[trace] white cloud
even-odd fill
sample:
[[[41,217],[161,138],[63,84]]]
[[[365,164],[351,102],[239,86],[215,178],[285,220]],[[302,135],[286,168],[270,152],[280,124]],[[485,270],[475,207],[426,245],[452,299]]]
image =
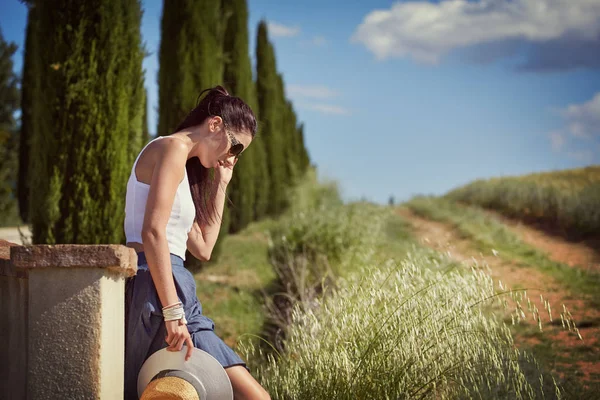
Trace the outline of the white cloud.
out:
[[[271,21],[267,22],[268,33],[273,37],[292,37],[297,36],[300,32],[300,28],[297,26],[288,26]]]
[[[338,96],[340,92],[323,85],[304,85],[292,84],[286,86],[286,92],[292,97],[301,99],[300,107],[320,112],[321,113],[329,115],[348,115],[350,111],[345,108],[334,104],[308,102],[303,100],[310,99],[316,99],[320,100],[333,98]]]
[[[317,111],[324,114],[331,115],[349,115],[349,110],[340,106],[328,104],[318,103],[313,103],[309,104],[305,103],[300,105],[301,107],[312,110]]]
[[[328,42],[327,39],[323,36],[314,36],[312,39],[312,44],[314,44],[316,46],[320,47],[325,45],[329,43]]]
[[[303,85],[291,84],[286,86],[286,90],[290,96],[303,97],[316,98],[320,99],[327,98],[331,98],[337,96],[338,94],[337,92],[325,86],[319,85]]]
[[[329,40],[327,40],[324,36],[318,35],[314,36],[310,39],[306,39],[299,41],[300,45],[304,47],[325,47],[329,44]]]
[[[437,4],[419,1],[396,2],[390,9],[376,10],[367,14],[352,36],[352,41],[362,43],[379,59],[394,57],[410,57],[419,62],[428,63],[437,63],[443,55],[454,49],[477,45],[481,46],[496,45],[494,58],[516,51],[514,46],[500,46],[516,41],[540,46],[533,49],[524,67],[532,69],[569,68],[581,65],[600,67],[600,55],[588,53],[600,46],[600,0],[482,0],[478,1],[456,0],[443,0]],[[555,51],[560,48],[571,49],[569,60],[561,60]]]
[[[591,163],[593,159],[593,155],[592,151],[588,150],[584,150],[582,151],[572,151],[567,153],[568,156],[580,162],[587,163]]]
[[[555,151],[560,151],[565,143],[565,139],[563,135],[559,132],[553,132],[549,134],[549,135],[551,142],[552,149]]]
[[[600,137],[600,92],[597,92],[592,99],[582,104],[573,104],[568,106],[561,111],[561,113],[568,122],[568,131],[574,136],[582,138]]]
[[[584,150],[567,150],[565,155],[580,162],[591,163],[596,155],[600,154],[600,92],[597,92],[589,101],[578,104],[572,104],[558,110],[558,114],[564,118],[565,124],[563,128],[552,132],[548,134],[553,151],[559,151],[564,150],[566,141],[575,144],[577,141],[579,149],[584,148]]]

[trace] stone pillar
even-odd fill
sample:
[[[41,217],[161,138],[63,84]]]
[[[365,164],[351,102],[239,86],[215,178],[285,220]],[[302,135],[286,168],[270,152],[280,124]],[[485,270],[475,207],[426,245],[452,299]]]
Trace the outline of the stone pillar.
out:
[[[27,396],[29,400],[50,399],[123,399],[124,351],[124,284],[127,277],[134,276],[137,270],[137,257],[134,250],[121,245],[35,245],[12,247],[10,253],[13,267],[28,271],[28,305]]]
[[[27,270],[16,270],[10,262],[10,248],[19,245],[0,239],[0,399],[26,399],[26,384],[28,332],[27,324],[28,316],[28,285]]]

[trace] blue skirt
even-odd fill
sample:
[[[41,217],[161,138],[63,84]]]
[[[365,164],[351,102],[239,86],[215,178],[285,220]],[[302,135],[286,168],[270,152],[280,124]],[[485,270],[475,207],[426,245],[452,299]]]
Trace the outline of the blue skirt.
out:
[[[125,290],[125,375],[124,380],[126,400],[133,399],[137,400],[137,378],[144,361],[157,351],[168,346],[165,340],[167,334],[162,312],[162,307],[147,264],[145,254],[141,251],[138,255],[138,270],[135,276],[127,279]],[[226,344],[214,333],[214,322],[202,314],[202,306],[197,297],[195,280],[192,274],[186,269],[182,258],[171,253],[170,256],[174,281],[178,297],[183,304],[188,330],[195,347],[204,350],[217,359],[224,368],[236,365],[242,365],[249,371],[245,362]]]

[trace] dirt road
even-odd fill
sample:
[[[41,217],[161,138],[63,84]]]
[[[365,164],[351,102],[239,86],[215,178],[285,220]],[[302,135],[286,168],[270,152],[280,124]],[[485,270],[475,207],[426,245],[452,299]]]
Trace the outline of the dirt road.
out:
[[[500,280],[511,288],[530,288],[527,293],[539,310],[544,329],[543,336],[552,340],[542,343],[540,335],[536,334],[537,324],[531,318],[521,323],[525,329],[514,329],[515,343],[520,347],[532,348],[535,356],[536,348],[547,347],[551,343],[551,351],[557,356],[550,370],[560,377],[575,377],[586,387],[600,385],[600,311],[589,306],[583,298],[567,290],[555,279],[532,267],[524,267],[521,263],[508,261],[493,252],[482,254],[469,240],[462,237],[451,226],[417,216],[407,208],[402,207],[397,209],[398,214],[411,223],[414,233],[423,245],[444,253],[459,261],[484,263],[489,266],[491,275],[496,283]],[[544,233],[528,227],[506,224],[528,244],[538,244],[540,250],[555,250],[547,252],[548,256],[555,261],[564,262],[564,257],[570,256],[572,260],[584,261],[583,268],[595,268],[595,254],[591,254],[586,247],[560,240],[554,237],[548,238]],[[579,339],[576,334],[563,330],[559,314],[563,304],[567,307],[578,327],[583,340]],[[550,303],[554,322],[552,324],[539,294]]]

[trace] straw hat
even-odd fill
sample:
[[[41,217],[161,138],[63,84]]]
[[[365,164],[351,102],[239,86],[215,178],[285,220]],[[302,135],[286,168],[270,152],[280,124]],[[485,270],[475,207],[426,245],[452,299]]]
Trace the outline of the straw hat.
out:
[[[164,348],[151,355],[144,363],[138,375],[137,390],[141,400],[167,399],[188,400],[233,400],[233,391],[231,383],[225,370],[215,358],[205,351],[195,348],[189,360],[185,362],[186,348],[185,344],[181,351],[171,352]]]

